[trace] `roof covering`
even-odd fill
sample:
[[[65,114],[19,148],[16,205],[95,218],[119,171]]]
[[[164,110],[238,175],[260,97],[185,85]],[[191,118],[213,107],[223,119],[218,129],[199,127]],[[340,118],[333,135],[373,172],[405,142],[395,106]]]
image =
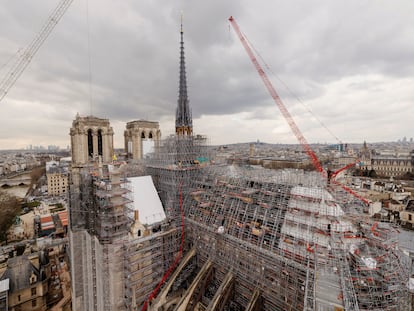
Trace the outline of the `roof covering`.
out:
[[[150,225],[164,220],[166,217],[163,207],[155,187],[152,180],[152,176],[142,176],[138,177],[131,177],[127,179],[131,182],[133,197],[133,209],[139,211],[139,219],[142,224]]]
[[[41,230],[46,230],[55,228],[55,226],[51,215],[44,215],[46,216],[41,216]]]
[[[62,226],[67,226],[68,224],[68,213],[65,209],[65,211],[62,211],[58,212],[58,215],[62,223]]]
[[[30,278],[32,273],[36,275],[38,280],[40,275],[39,271],[33,266],[27,255],[21,255],[13,258],[9,258],[7,265],[8,265],[7,269],[1,277],[2,280],[10,279],[9,281],[10,291],[14,292],[31,286],[30,282]]]

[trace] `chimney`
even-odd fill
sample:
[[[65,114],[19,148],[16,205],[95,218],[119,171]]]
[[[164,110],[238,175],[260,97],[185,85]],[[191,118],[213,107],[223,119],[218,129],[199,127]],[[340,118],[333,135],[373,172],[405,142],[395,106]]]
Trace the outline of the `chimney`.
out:
[[[134,220],[137,221],[139,220],[139,210],[134,210]]]

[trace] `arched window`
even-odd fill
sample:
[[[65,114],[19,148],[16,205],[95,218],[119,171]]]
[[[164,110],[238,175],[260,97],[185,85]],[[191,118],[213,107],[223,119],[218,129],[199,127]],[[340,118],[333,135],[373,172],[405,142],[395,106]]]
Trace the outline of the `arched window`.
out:
[[[149,139],[152,139],[153,137],[153,135],[151,131],[149,134]]]
[[[141,137],[143,139],[145,139],[145,132],[142,132]]]
[[[88,154],[91,158],[93,155],[93,142],[92,129],[88,129],[87,133],[88,137]]]
[[[98,131],[98,155],[102,156],[103,153],[102,149],[103,151],[102,144],[102,131],[100,128]]]

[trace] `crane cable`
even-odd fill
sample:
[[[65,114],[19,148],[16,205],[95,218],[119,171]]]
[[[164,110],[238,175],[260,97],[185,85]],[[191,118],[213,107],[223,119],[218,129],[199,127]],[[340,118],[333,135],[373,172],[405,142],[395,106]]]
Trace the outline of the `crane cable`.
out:
[[[310,107],[310,106],[303,102],[289,87],[272,69],[266,62],[262,56],[252,43],[251,43],[246,35],[242,32],[242,33],[244,37],[248,43],[252,48],[264,66],[264,68],[280,82],[290,95],[294,98],[304,107],[306,111],[310,113],[315,120],[324,128],[329,132],[329,133],[338,143],[342,143],[340,139],[327,127],[321,119],[316,116]]]
[[[0,68],[0,72],[4,69],[11,63],[13,59],[18,59],[20,56],[19,55],[23,48],[19,48],[16,52],[16,53],[9,57],[9,58]]]
[[[90,113],[91,117],[93,114],[92,103],[93,103],[92,94],[92,73],[91,54],[90,33],[90,27],[89,6],[89,1],[87,0],[85,1],[86,5],[86,13],[87,33],[87,43],[88,63],[88,70],[89,75],[88,79],[89,89],[89,97]]]
[[[279,109],[282,113],[296,137],[311,159],[316,169],[321,173],[323,177],[327,177],[329,181],[328,173],[323,169],[320,163],[318,158],[315,153],[311,148],[287,109],[281,100],[277,92],[274,88],[266,73],[260,64],[255,55],[252,44],[248,41],[246,37],[241,31],[237,23],[231,15],[229,20],[241,42],[256,70]],[[354,196],[363,202],[368,205],[369,204],[368,200],[364,198],[351,189],[335,180],[333,182],[337,185],[341,187],[346,191]]]

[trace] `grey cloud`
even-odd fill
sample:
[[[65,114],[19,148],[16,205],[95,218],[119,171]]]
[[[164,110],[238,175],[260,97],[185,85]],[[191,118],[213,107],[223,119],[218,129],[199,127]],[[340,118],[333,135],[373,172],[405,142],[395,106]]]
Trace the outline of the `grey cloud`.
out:
[[[289,87],[296,96],[289,94],[275,77],[271,78],[293,116],[303,123],[300,127],[306,129],[319,127],[307,124],[306,114],[294,98],[298,96],[326,121],[334,126],[336,122],[351,124],[369,114],[375,119],[385,113],[395,119],[399,107],[411,111],[405,103],[414,100],[409,93],[400,94],[399,99],[385,98],[381,109],[375,109],[377,92],[390,92],[388,82],[413,77],[414,27],[412,21],[414,3],[408,0],[386,1],[351,1],[343,2],[322,0],[312,1],[219,1],[133,1],[89,0],[89,27],[93,113],[99,116],[126,122],[133,118],[147,118],[151,120],[169,120],[174,118],[178,94],[179,28],[181,9],[184,13],[185,49],[190,103],[194,119],[204,115],[228,115],[241,112],[249,112],[246,122],[273,118],[264,112],[274,107],[276,117],[281,116],[226,19],[233,14],[240,26],[274,71]],[[85,3],[81,1],[74,2],[6,98],[0,104],[2,108],[0,123],[10,114],[17,113],[9,107],[20,101],[43,103],[41,116],[58,120],[68,129],[76,112],[86,115],[90,113],[88,48]],[[57,5],[56,1],[6,0],[0,8],[0,65],[20,47],[30,42],[50,12]],[[383,86],[369,80],[356,83],[340,94],[328,88],[344,77],[378,75],[386,78]],[[43,119],[42,125],[30,122],[15,129],[15,135],[25,136],[32,131],[34,139],[49,137],[48,123],[52,127],[57,125]],[[359,115],[348,112],[353,102],[360,102],[361,98],[352,98],[352,93],[362,91],[372,92],[372,101],[366,102]],[[29,114],[39,107],[35,104],[24,112]],[[327,102],[324,96],[328,93],[337,94]],[[60,141],[67,139],[67,129],[62,134]],[[229,136],[229,141],[243,139]],[[385,108],[384,102],[393,103]]]

